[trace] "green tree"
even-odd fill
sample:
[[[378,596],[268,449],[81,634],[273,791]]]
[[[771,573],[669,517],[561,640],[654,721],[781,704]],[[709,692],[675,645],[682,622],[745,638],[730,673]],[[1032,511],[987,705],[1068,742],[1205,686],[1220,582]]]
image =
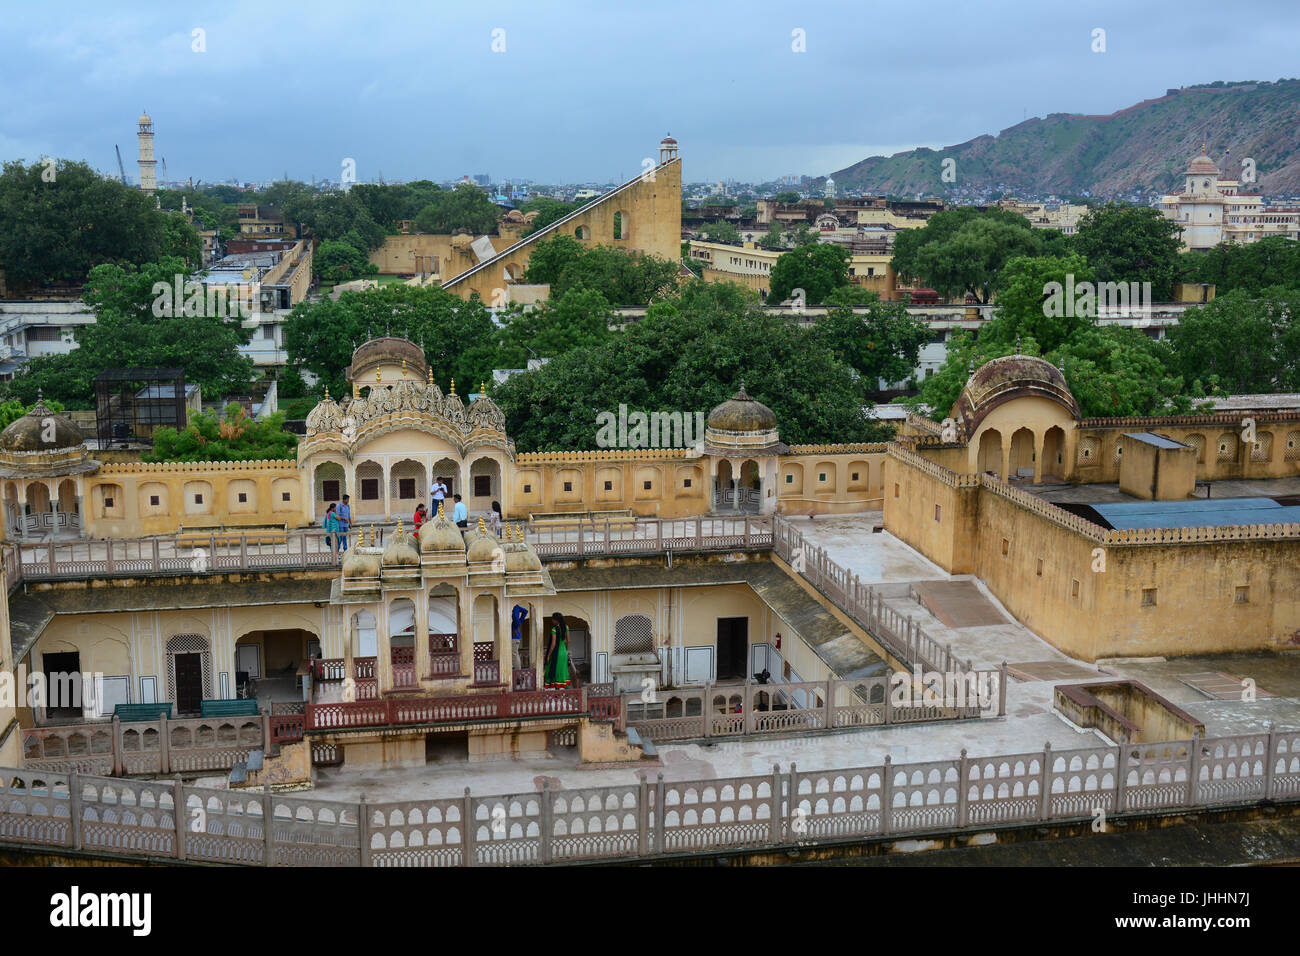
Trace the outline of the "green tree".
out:
[[[902,303],[884,303],[875,292],[849,287],[833,293],[826,303],[831,306],[825,316],[818,319],[809,334],[818,347],[830,352],[862,376],[869,390],[876,390],[879,380],[889,384],[905,381],[912,375],[916,367],[920,349],[930,339],[931,333],[926,322],[912,317]],[[865,312],[855,312],[853,307],[865,307]]]
[[[0,175],[0,257],[10,289],[23,289],[46,283],[82,283],[92,268],[104,263],[139,264],[153,261],[174,245],[180,233],[169,230],[169,215],[157,210],[150,196],[97,173],[84,163],[61,160],[50,166],[40,162],[26,167],[19,161],[6,162]]]
[[[849,253],[843,246],[831,243],[815,243],[801,246],[778,257],[771,273],[770,300],[780,302],[791,297],[796,289],[803,289],[805,304],[824,303],[832,293],[849,285]]]
[[[548,239],[542,239],[535,243],[525,274],[526,282],[536,284],[555,284],[564,268],[581,257],[585,251],[583,245],[571,235],[556,235]]]
[[[5,428],[14,421],[30,413],[35,407],[34,403],[29,406],[15,399],[8,399],[0,402],[0,431]],[[54,400],[46,400],[45,405],[51,411],[57,413],[61,412],[65,409],[62,403]]]
[[[568,203],[548,197],[540,197],[529,200],[518,208],[525,214],[536,210],[537,215],[522,235],[528,236],[563,218],[581,206],[579,203]]]
[[[278,412],[261,421],[248,418],[239,404],[230,403],[220,418],[214,413],[200,413],[193,415],[183,431],[166,426],[154,430],[152,450],[141,457],[147,462],[177,461],[234,461],[295,459],[298,437],[283,430],[284,412]]]
[[[1096,310],[1077,300],[1066,301],[1066,291],[1080,283],[1091,282],[1094,276],[1088,261],[1078,254],[1065,257],[1017,257],[1006,264],[999,279],[1000,292],[995,317],[982,331],[981,336],[1011,346],[1019,338],[1031,339],[1047,352],[1056,349],[1095,322]]]
[[[778,203],[789,204],[800,202],[800,196],[798,192],[794,191],[783,191],[777,193],[774,197],[774,201]]]
[[[501,211],[483,190],[475,186],[463,183],[452,190],[440,192],[416,217],[415,224],[419,232],[427,234],[449,234],[461,231],[476,235],[487,234],[495,231]]]
[[[997,291],[997,280],[1006,263],[1017,256],[1036,256],[1041,250],[1045,239],[1037,234],[1024,217],[1004,210],[992,209],[982,212],[972,207],[959,207],[935,213],[922,228],[901,231],[895,239],[891,265],[902,282],[921,280],[947,298],[970,294],[983,304],[989,302]]]
[[[141,267],[109,265],[96,266],[87,278],[83,300],[96,314],[96,323],[78,327],[75,335],[79,347],[67,354],[33,358],[9,385],[7,393],[29,403],[34,400],[38,388],[71,407],[87,407],[93,402],[93,378],[105,369],[145,367],[182,367],[188,382],[199,384],[207,396],[219,396],[246,389],[252,373],[252,360],[240,355],[237,348],[250,338],[237,317],[183,315],[175,303],[169,314],[155,315],[155,306],[162,303],[155,286],[173,287],[178,276],[184,282],[189,276],[182,259],[170,258]]]
[[[737,243],[741,242],[739,232],[735,226],[723,220],[719,220],[704,225],[701,230],[710,241],[729,243]]]
[[[771,249],[775,249],[782,248],[785,244],[784,233],[779,222],[774,219],[769,225],[768,231],[759,241],[759,245],[764,248]]]
[[[313,258],[313,267],[322,280],[333,282],[344,282],[377,272],[378,268],[370,263],[367,255],[350,243],[343,241],[324,241],[318,248]]]
[[[555,357],[575,349],[599,346],[611,336],[610,326],[616,316],[605,297],[598,290],[574,288],[562,297],[539,305],[518,310],[508,315],[502,335],[503,361],[513,367],[523,366],[529,357]]]
[[[1242,244],[1228,242],[1222,243],[1209,250],[1184,253],[1180,262],[1180,274],[1185,281],[1214,284],[1218,295],[1240,289],[1255,293],[1276,285],[1300,289],[1300,243],[1282,236],[1274,236],[1255,242]]]
[[[374,290],[344,292],[338,299],[299,303],[285,320],[285,346],[290,363],[312,374],[337,395],[342,395],[347,387],[344,371],[351,362],[353,349],[369,338],[389,334],[422,344],[439,385],[445,389],[453,377],[464,394],[489,377],[497,359],[499,334],[488,310],[475,295],[467,301],[441,289],[391,284]]]
[[[1090,210],[1081,220],[1072,242],[1073,248],[1088,259],[1094,268],[1098,282],[1150,282],[1155,301],[1168,301],[1172,296],[1172,286],[1180,265],[1181,226],[1153,208],[1110,203]]]
[[[1241,288],[1219,296],[1205,306],[1187,309],[1162,345],[1168,368],[1188,380],[1199,379],[1209,386],[1233,395],[1300,390],[1300,289],[1273,287],[1254,294]]]

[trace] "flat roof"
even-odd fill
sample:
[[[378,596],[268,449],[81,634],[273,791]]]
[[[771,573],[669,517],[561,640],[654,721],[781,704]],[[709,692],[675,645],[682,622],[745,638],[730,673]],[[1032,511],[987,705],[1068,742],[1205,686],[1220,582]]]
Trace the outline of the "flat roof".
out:
[[[1139,433],[1125,433],[1124,437],[1130,438],[1161,449],[1175,449],[1192,447],[1187,445],[1157,434],[1146,432]]]
[[[1273,498],[1190,499],[1178,501],[1142,501],[1093,504],[1092,508],[1112,528],[1118,530],[1166,528],[1300,523],[1300,505],[1284,504]]]

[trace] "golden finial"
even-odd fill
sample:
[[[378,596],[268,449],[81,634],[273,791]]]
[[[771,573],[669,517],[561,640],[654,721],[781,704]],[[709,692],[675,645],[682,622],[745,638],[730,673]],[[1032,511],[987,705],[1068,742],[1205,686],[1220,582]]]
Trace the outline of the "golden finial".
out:
[[[324,400],[330,400],[330,394],[327,386],[324,391]]]
[[[376,384],[380,383],[382,380],[382,370],[376,370]]]
[[[455,382],[453,377],[450,381],[450,394],[455,396]]]
[[[486,396],[486,385],[485,381],[481,381],[480,386],[480,393],[482,396]]]
[[[446,520],[444,508],[444,502],[440,498],[438,505],[438,518],[442,520]]]
[[[482,515],[480,515],[479,520],[479,532],[481,536],[486,534],[485,522]]]
[[[404,533],[403,524],[401,517],[399,517],[397,524],[397,533],[399,537]]]
[[[432,368],[430,365],[427,370],[427,384],[432,387],[433,383],[433,375]]]
[[[369,529],[369,533],[368,546],[373,548],[375,544],[375,528],[372,524]]]
[[[353,394],[353,399],[360,399],[359,386],[359,382],[355,381],[352,382]]]
[[[405,379],[407,367],[407,359],[404,357],[401,362],[401,367],[403,379]]]
[[[524,542],[524,533],[521,525],[517,524],[515,526],[515,537],[518,542]]]

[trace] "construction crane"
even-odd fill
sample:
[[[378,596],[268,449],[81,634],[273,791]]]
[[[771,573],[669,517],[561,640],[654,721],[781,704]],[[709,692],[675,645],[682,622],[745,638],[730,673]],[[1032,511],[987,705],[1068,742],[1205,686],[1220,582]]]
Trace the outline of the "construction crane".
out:
[[[162,175],[158,185],[165,185],[167,181],[167,166],[165,157],[161,157],[161,171]]]
[[[120,148],[115,145],[115,150],[117,154],[117,160],[119,167],[121,181],[124,186],[128,185],[120,150]]]

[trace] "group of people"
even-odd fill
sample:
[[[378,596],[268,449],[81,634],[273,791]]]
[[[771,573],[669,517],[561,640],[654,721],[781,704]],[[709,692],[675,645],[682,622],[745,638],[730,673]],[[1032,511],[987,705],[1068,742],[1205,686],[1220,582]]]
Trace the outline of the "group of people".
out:
[[[446,501],[448,489],[441,479],[437,479],[432,492],[433,504],[431,513],[423,503],[417,506],[413,516],[414,531],[418,532],[421,526],[441,509],[461,529],[468,529],[468,510],[460,494],[451,495],[453,503],[448,514]],[[334,537],[338,539],[338,550],[344,551],[349,547],[348,536],[351,528],[352,518],[349,495],[343,494],[341,502],[329,504],[321,525],[327,533],[325,541],[328,546],[334,546]],[[500,536],[503,520],[503,516],[500,503],[494,500],[491,504],[491,512],[486,517],[492,532]]]
[[[460,528],[465,530],[468,526],[468,516],[466,507],[460,495],[456,493],[453,497],[455,503],[450,519]],[[428,512],[423,503],[417,506],[413,516],[414,529],[417,533],[420,527],[437,513],[440,499],[435,499],[432,513]],[[494,534],[500,535],[503,519],[500,503],[494,500],[491,506],[491,512],[484,517]]]
[[[345,551],[348,547],[348,534],[351,524],[350,495],[344,494],[339,504],[331,503],[328,508],[322,522],[323,529],[327,532],[325,540],[327,545],[334,547],[333,537],[338,536],[338,551]]]

